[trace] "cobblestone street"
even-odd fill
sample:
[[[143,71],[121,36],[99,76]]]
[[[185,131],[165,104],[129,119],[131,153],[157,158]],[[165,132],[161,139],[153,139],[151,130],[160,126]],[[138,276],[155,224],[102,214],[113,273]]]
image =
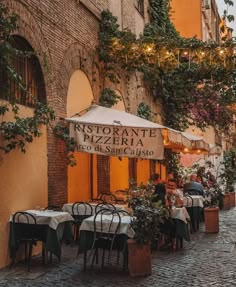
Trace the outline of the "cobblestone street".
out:
[[[172,252],[153,252],[153,271],[152,275],[147,277],[133,278],[130,277],[115,266],[110,267],[103,270],[99,268],[89,269],[85,272],[83,270],[83,255],[76,259],[77,247],[63,246],[64,255],[60,264],[54,258],[54,265],[47,265],[51,267],[42,267],[41,262],[37,262],[37,258],[33,258],[33,265],[30,273],[26,273],[26,266],[19,266],[11,270],[9,269],[1,270],[0,276],[0,286],[12,287],[19,286],[52,287],[92,286],[96,287],[129,286],[143,286],[147,287],[152,286],[168,287],[175,286],[236,286],[236,253],[235,249],[236,235],[236,208],[228,211],[220,211],[220,230],[219,234],[204,234],[204,224],[197,233],[192,234],[190,243],[184,242],[184,246],[183,250]]]

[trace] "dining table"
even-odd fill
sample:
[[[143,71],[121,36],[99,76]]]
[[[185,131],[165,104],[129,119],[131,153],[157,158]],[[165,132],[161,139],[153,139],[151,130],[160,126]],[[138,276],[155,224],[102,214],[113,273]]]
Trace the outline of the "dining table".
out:
[[[203,219],[203,211],[205,198],[203,196],[199,195],[186,195],[183,199],[184,206],[185,206],[189,214],[191,219],[192,231],[194,232],[198,230],[199,230],[199,225],[200,223]]]
[[[37,210],[32,209],[23,211],[26,212],[34,216],[36,220],[36,224],[30,224],[30,228],[34,228],[35,229],[40,230],[40,235],[42,239],[45,243],[45,250],[55,255],[60,261],[61,255],[61,244],[62,240],[71,241],[73,240],[72,224],[74,220],[72,216],[67,212],[56,211],[50,210]],[[20,239],[22,238],[18,238],[14,231],[13,220],[13,215],[12,213],[9,219],[10,225],[9,243],[10,255],[11,259],[14,257],[16,252],[19,247]],[[27,229],[27,223],[24,217],[20,217],[18,222]]]
[[[183,242],[182,244],[184,238],[186,241],[190,241],[189,227],[189,223],[191,219],[189,214],[186,208],[184,207],[172,207],[170,213],[171,217],[174,222],[175,228],[175,237],[180,240],[180,245],[182,248]]]
[[[63,211],[66,212],[67,212],[72,215],[73,214],[72,209],[74,203],[73,202],[71,203],[65,203],[62,208]],[[78,209],[76,207],[74,210],[74,215],[87,215],[85,214],[86,210],[85,207],[81,204]],[[112,204],[115,206],[116,210],[120,210],[129,211],[128,204]],[[96,206],[99,204],[94,202],[89,202],[89,203],[92,207],[93,214],[95,214]]]
[[[91,250],[93,246],[95,233],[94,229],[95,225],[94,221],[95,219],[95,215],[84,219],[80,227],[79,244],[78,254],[84,254],[84,269],[86,269],[86,264],[87,252]],[[120,247],[118,249],[126,248],[126,243],[129,238],[131,239],[135,237],[135,232],[131,226],[132,216],[120,215],[120,225],[116,235],[115,241],[115,245]],[[116,229],[118,222],[118,218],[114,220],[113,215],[102,215],[103,225],[103,232],[107,229],[111,233]],[[96,216],[96,226],[99,227],[101,220],[101,216]],[[99,232],[99,230],[96,231]],[[111,224],[112,221],[112,226]]]

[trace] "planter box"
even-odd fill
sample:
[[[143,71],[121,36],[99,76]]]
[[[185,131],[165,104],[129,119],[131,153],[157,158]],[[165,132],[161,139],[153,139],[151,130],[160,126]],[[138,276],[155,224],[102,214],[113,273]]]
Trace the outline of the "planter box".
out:
[[[128,242],[128,267],[130,276],[144,276],[151,275],[152,271],[151,254],[150,247],[150,243],[138,244],[135,240],[129,239]]]
[[[219,208],[217,207],[209,207],[204,209],[205,225],[205,232],[210,233],[218,233],[219,231]]]
[[[223,209],[225,210],[229,210],[231,206],[230,195],[230,193],[226,193],[228,194],[224,194],[223,201]]]
[[[229,193],[230,195],[230,207],[235,207],[235,192],[231,192]]]

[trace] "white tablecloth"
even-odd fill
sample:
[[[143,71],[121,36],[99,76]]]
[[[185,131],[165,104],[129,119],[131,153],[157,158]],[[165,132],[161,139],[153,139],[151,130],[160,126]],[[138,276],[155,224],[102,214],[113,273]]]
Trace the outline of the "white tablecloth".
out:
[[[187,221],[190,220],[190,217],[185,207],[178,208],[174,207],[173,207],[171,211],[171,217],[175,219],[178,219],[184,221],[187,225]]]
[[[202,207],[205,205],[203,204],[204,200],[203,196],[199,195],[190,195],[192,196],[188,196],[183,198],[184,206],[189,207]]]
[[[74,221],[73,217],[67,212],[63,212],[47,210],[43,211],[39,210],[25,210],[25,212],[27,212],[31,214],[35,217],[37,225],[38,224],[43,224],[47,225],[53,229],[56,230],[59,224],[63,222],[72,221]],[[20,223],[27,223],[24,216],[20,216]],[[12,223],[13,217],[13,215],[10,216],[10,220]]]
[[[135,234],[135,233],[130,224],[131,222],[131,217],[129,216],[122,216],[121,218],[121,222],[119,230],[116,232],[119,234],[124,234],[128,236],[129,238],[133,238]],[[93,231],[94,231],[94,216],[93,216],[86,219],[84,219],[80,227],[80,230]],[[109,230],[111,221],[112,219],[112,215],[104,215],[102,216],[103,224],[103,232],[105,232]],[[114,233],[117,227],[117,225],[119,221],[118,216],[114,217],[110,233]],[[97,232],[102,231],[98,229],[100,225],[99,222],[101,222],[101,216],[98,215],[96,219],[97,225],[96,223]]]
[[[72,214],[72,209],[73,203],[67,203],[63,205],[62,210],[65,212],[69,212],[67,213]],[[83,205],[79,205],[79,213],[75,207],[74,211],[75,215],[86,215],[85,213],[85,209]],[[116,208],[118,210],[127,210],[128,212],[128,205],[126,204],[113,204]],[[93,209],[93,214],[95,214],[95,209],[98,203],[90,203]],[[90,210],[88,207],[86,212],[87,214],[91,211]]]

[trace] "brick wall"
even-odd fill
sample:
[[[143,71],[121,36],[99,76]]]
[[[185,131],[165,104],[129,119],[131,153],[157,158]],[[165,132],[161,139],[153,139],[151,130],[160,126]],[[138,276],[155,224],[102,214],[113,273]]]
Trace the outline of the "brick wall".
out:
[[[101,87],[98,73],[95,63],[95,50],[99,28],[99,18],[89,10],[85,0],[82,1],[76,0],[3,0],[11,10],[20,16],[19,27],[15,34],[22,36],[28,41],[35,51],[39,60],[43,71],[46,87],[47,99],[48,103],[55,110],[57,118],[66,116],[66,99],[69,81],[71,76],[75,70],[81,69],[86,73],[91,84],[95,100],[98,100]],[[48,130],[48,194],[49,204],[61,204],[67,201],[67,171],[66,160],[64,152],[64,146],[54,135],[50,127]],[[135,74],[129,83],[123,81],[118,85],[107,84],[119,90],[123,96],[126,107],[130,110],[136,113],[137,109],[137,104],[141,101],[148,101],[148,97],[144,90],[138,90],[137,86],[140,85],[140,80]],[[109,164],[106,160],[101,158],[98,162],[98,185],[99,191],[106,189],[109,191]],[[134,7],[133,1],[122,0],[122,5],[123,27],[128,27],[135,32],[135,20],[133,15]],[[91,2],[99,11],[108,7],[108,0],[86,0]],[[98,75],[97,81],[93,81],[94,75]]]

